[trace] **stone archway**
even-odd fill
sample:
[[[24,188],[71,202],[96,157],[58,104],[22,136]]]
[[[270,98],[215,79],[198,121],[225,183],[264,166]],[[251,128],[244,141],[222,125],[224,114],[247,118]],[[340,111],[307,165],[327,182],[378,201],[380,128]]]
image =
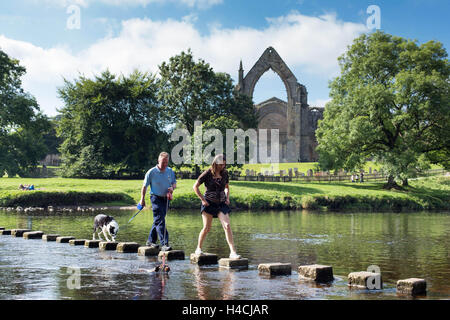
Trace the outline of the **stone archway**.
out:
[[[237,88],[240,92],[252,98],[256,84],[262,75],[270,69],[277,73],[286,87],[288,101],[286,113],[287,124],[286,155],[285,159],[289,162],[297,162],[301,161],[301,150],[302,146],[301,135],[301,123],[302,107],[307,107],[307,95],[306,88],[302,85],[298,83],[297,79],[273,47],[268,47],[244,78],[243,74],[242,61],[239,72],[239,81]]]

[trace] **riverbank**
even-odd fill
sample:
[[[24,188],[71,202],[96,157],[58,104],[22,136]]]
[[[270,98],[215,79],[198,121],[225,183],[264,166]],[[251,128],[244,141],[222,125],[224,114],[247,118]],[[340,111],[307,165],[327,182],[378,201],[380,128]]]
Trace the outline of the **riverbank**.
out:
[[[231,196],[231,206],[235,209],[262,209],[285,210],[294,209],[343,211],[341,210],[388,211],[450,210],[450,177],[432,177],[410,181],[409,187],[402,191],[393,191],[382,190],[382,182],[360,183],[326,183],[266,182],[234,181],[230,182]],[[45,179],[3,178],[0,181],[0,207],[23,208],[35,207],[46,208],[50,206],[77,209],[84,206],[88,208],[133,207],[139,200],[142,180],[99,180],[52,178]],[[199,209],[201,203],[192,189],[195,180],[179,180],[171,207],[181,209]],[[21,184],[35,184],[36,191],[21,191],[16,188]],[[147,204],[150,204],[147,196]]]

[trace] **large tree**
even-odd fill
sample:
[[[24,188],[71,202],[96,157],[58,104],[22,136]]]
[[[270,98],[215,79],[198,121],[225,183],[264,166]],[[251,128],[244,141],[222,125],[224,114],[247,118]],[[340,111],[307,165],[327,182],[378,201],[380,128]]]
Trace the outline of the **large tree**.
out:
[[[121,172],[127,172],[133,175],[139,174],[155,163],[160,150],[167,140],[167,136],[162,129],[159,106],[156,96],[157,92],[157,81],[153,75],[136,71],[127,77],[123,76],[118,77],[106,71],[92,79],[81,76],[72,82],[65,80],[64,86],[59,89],[59,95],[66,105],[60,110],[61,116],[58,126],[58,135],[63,141],[60,148],[63,162],[63,175],[67,176],[88,177],[105,177],[114,176]]]
[[[195,62],[192,54],[189,49],[187,53],[183,52],[180,54],[170,58],[168,63],[164,62],[159,66],[161,78],[160,83],[159,98],[164,107],[165,114],[171,123],[184,126],[192,136],[194,129],[194,121],[199,120],[205,122],[213,118],[224,116],[231,118],[239,122],[244,129],[249,128],[256,128],[257,124],[257,119],[251,98],[242,95],[234,90],[233,82],[230,76],[225,73],[216,73],[203,59]]]
[[[23,90],[22,86],[21,77],[26,73],[26,69],[20,65],[18,60],[10,58],[6,53],[0,50],[0,177],[7,173],[9,177],[13,177],[17,174],[22,175],[29,173],[36,167],[38,163],[45,155],[47,150],[43,140],[42,133],[49,129],[49,123],[47,117],[42,114],[35,98]]]
[[[354,40],[353,44],[344,55],[339,58],[341,74],[330,83],[330,96],[332,100],[326,106],[322,120],[316,133],[319,145],[320,165],[323,169],[335,169],[344,168],[350,170],[360,167],[363,162],[370,158],[381,164],[383,169],[390,176],[386,188],[396,186],[395,179],[401,179],[406,186],[407,179],[426,167],[431,161],[449,167],[450,143],[450,118],[449,83],[450,68],[446,50],[440,42],[432,41],[419,45],[416,41],[408,40],[378,31],[369,35],[365,34]]]

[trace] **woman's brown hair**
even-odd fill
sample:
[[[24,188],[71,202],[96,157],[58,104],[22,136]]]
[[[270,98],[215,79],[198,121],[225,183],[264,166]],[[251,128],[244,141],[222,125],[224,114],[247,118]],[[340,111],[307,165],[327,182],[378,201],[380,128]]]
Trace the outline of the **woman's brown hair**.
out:
[[[221,154],[215,156],[211,164],[211,165],[210,169],[213,175],[214,176],[219,169],[218,170],[218,165],[222,164],[226,162],[226,158],[225,155]],[[221,171],[221,173],[225,171],[225,165]]]

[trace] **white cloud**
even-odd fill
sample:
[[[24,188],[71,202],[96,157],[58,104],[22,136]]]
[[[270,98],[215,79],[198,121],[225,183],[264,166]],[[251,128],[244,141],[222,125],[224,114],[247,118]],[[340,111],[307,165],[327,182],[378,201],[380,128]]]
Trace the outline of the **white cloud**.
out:
[[[309,105],[312,107],[319,107],[324,108],[327,103],[331,101],[330,97],[329,99],[317,99],[311,102],[309,102]]]
[[[273,46],[302,84],[302,74],[307,73],[312,75],[332,77],[338,72],[337,57],[343,53],[355,37],[366,30],[364,25],[340,21],[333,15],[326,15],[318,17],[307,16],[294,12],[288,15],[268,20],[268,27],[259,29],[239,27],[233,29],[217,26],[211,27],[209,34],[201,34],[194,25],[195,18],[189,17],[179,20],[168,19],[162,22],[148,19],[132,19],[121,22],[121,32],[114,36],[110,35],[74,55],[68,47],[57,47],[45,49],[26,42],[14,40],[0,35],[0,48],[11,56],[20,60],[27,69],[27,73],[23,80],[24,88],[37,97],[42,109],[48,114],[52,115],[56,114],[55,107],[62,105],[57,97],[56,88],[63,84],[62,77],[72,80],[81,73],[89,77],[107,69],[117,74],[127,74],[136,68],[142,71],[157,72],[159,64],[182,51],[191,48],[196,58],[201,58],[210,63],[216,71],[226,72],[236,79],[240,59],[243,60],[245,72],[249,70],[268,46]]]
[[[35,4],[44,2],[49,5],[67,7],[71,5],[76,5],[81,6],[86,8],[95,1],[106,5],[117,6],[141,6],[145,7],[150,4],[154,3],[158,4],[173,3],[178,3],[190,7],[195,7],[205,9],[215,5],[221,4],[224,0],[28,0],[37,3]]]

